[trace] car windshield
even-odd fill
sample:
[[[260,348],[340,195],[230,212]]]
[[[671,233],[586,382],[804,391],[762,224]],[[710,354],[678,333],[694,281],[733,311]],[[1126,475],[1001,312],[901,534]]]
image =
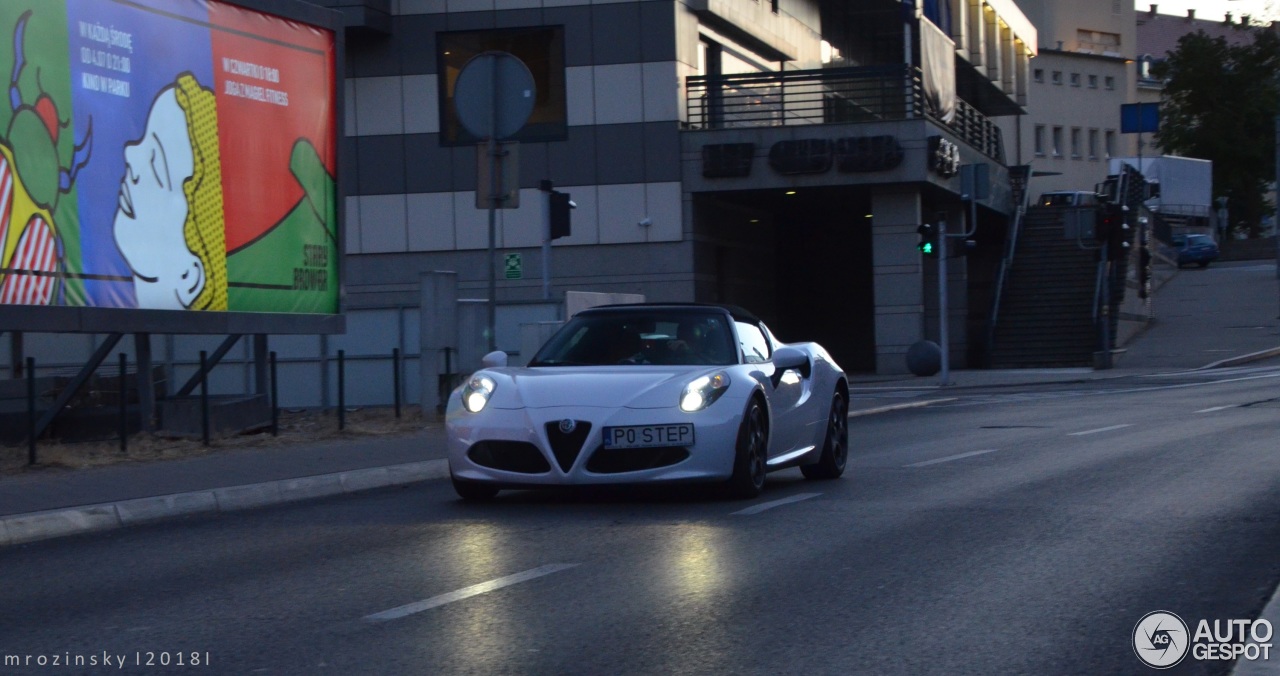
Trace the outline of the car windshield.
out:
[[[664,311],[645,310],[590,313],[574,317],[551,338],[535,355],[529,366],[566,366],[636,364],[677,365],[727,365],[737,363],[737,352],[726,316],[716,312]]]
[[[1204,245],[1212,243],[1211,239],[1205,235],[1188,235],[1186,238],[1186,245]]]

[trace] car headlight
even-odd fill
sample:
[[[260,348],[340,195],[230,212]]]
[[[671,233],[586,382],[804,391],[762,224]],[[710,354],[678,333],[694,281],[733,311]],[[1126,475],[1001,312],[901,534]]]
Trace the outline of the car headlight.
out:
[[[680,399],[680,407],[683,411],[692,412],[702,410],[711,404],[727,391],[730,383],[729,377],[724,372],[698,377],[685,386]]]
[[[475,375],[467,382],[462,391],[462,402],[465,409],[472,413],[478,413],[486,406],[496,386],[492,378],[482,375]]]

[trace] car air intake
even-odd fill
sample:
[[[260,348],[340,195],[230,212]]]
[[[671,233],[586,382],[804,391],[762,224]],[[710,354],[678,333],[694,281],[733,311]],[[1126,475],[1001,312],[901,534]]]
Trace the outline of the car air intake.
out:
[[[592,427],[588,421],[565,420],[547,423],[545,427],[550,446],[561,469],[567,473],[575,462]]]
[[[549,472],[552,468],[539,449],[531,443],[519,441],[491,440],[474,443],[467,451],[468,458],[479,465],[499,470],[529,474],[539,474]]]
[[[612,450],[599,447],[588,460],[586,467],[588,472],[599,474],[613,474],[646,470],[674,465],[687,459],[690,454],[686,447],[654,447],[622,450]]]

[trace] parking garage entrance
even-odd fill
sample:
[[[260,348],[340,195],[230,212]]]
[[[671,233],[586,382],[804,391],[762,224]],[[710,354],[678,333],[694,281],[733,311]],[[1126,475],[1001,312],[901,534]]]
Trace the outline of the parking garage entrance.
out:
[[[876,358],[870,194],[865,190],[843,186],[702,193],[694,194],[694,248],[695,292],[697,301],[738,304],[762,317],[783,342],[810,341],[821,343],[846,372],[875,372]]]

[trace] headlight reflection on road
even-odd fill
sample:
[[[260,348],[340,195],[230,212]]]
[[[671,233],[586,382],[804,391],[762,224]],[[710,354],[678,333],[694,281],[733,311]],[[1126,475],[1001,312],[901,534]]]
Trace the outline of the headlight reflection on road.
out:
[[[720,541],[723,534],[721,529],[702,524],[681,525],[673,538],[670,546],[672,555],[672,582],[681,595],[687,597],[701,597],[715,593],[723,587],[724,579],[723,562],[720,558]]]
[[[457,667],[468,673],[500,673],[510,668],[512,646],[525,643],[522,618],[527,617],[527,609],[512,606],[511,595],[499,592],[482,594],[436,609],[449,615],[447,622],[432,627],[431,631],[440,632],[442,625],[452,638],[449,642],[456,647],[451,657]],[[467,521],[453,531],[447,550],[439,564],[447,568],[452,591],[512,574],[528,566],[514,555],[520,545],[510,531],[485,521]],[[424,576],[436,576],[435,572],[426,569]],[[438,542],[423,544],[429,547],[439,547]]]

